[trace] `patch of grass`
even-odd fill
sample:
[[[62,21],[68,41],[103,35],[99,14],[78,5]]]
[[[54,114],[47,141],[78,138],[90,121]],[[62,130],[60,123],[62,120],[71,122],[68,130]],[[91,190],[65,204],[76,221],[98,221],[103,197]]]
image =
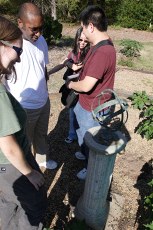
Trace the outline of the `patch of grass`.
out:
[[[123,66],[132,67],[133,69],[140,70],[149,71],[153,71],[153,66],[152,62],[153,58],[153,42],[142,42],[143,47],[141,51],[140,52],[140,56],[135,58],[131,60],[130,58],[123,58],[123,56],[119,58],[118,63],[118,64]],[[120,43],[118,41],[114,43],[118,47]]]
[[[124,28],[117,24],[113,24],[115,25],[110,25],[109,28],[111,29],[120,30]]]
[[[121,58],[118,62],[118,64],[122,66],[133,67],[133,62],[131,58],[128,58],[124,59],[126,58]]]
[[[143,43],[143,47],[144,46],[141,52],[140,51],[140,56],[139,58],[135,60],[134,66],[136,69],[140,69],[145,70],[153,71],[153,66],[152,62],[153,58],[153,42],[151,43]]]

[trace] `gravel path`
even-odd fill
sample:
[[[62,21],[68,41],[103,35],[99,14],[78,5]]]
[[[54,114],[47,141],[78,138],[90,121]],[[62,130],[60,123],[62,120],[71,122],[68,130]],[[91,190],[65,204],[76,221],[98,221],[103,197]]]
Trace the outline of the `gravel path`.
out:
[[[74,158],[74,152],[79,149],[77,143],[70,145],[65,144],[63,141],[67,134],[68,126],[68,111],[60,104],[60,94],[58,93],[59,89],[63,82],[62,77],[65,70],[62,70],[50,77],[48,85],[51,101],[51,113],[49,127],[49,144],[52,158],[56,160],[59,165],[58,170],[53,171],[45,170],[46,184],[48,188],[49,205],[46,217],[46,225],[58,230],[64,229],[61,227],[72,219],[72,213],[78,199],[83,190],[84,182],[77,180],[76,174],[85,164]],[[117,156],[113,177],[112,191],[124,197],[125,200],[121,217],[118,221],[118,226],[111,229],[118,230],[143,230],[141,215],[143,211],[142,199],[143,199],[145,193],[148,189],[146,182],[152,175],[149,170],[145,172],[144,168],[149,166],[148,162],[152,159],[152,155],[153,141],[147,141],[134,132],[135,127],[139,124],[139,111],[135,110],[132,108],[129,100],[129,117],[128,121],[124,127],[124,132],[126,135],[128,141],[125,153]],[[115,89],[119,96],[127,99],[128,96],[133,94],[134,91],[140,91],[144,90],[151,96],[153,92],[153,74],[137,72],[130,70],[119,68],[117,68],[115,84]],[[144,40],[148,41],[153,41],[153,33],[144,32],[132,30],[124,29],[122,30],[110,30],[110,33],[113,39],[117,40],[126,37],[140,41]],[[50,64],[48,68],[54,66],[64,59],[71,47],[65,47],[61,48],[57,47],[52,47],[49,52]],[[68,34],[73,36],[77,28],[64,27],[63,33]]]
[[[153,40],[153,34],[152,32],[140,31],[133,29],[122,28],[120,29],[114,29],[110,27],[108,29],[108,33],[112,39],[113,40],[130,39],[142,42],[143,41],[148,42],[152,42]],[[76,31],[79,26],[68,26],[67,24],[63,24],[63,33],[62,31],[63,36],[67,36],[74,37]]]

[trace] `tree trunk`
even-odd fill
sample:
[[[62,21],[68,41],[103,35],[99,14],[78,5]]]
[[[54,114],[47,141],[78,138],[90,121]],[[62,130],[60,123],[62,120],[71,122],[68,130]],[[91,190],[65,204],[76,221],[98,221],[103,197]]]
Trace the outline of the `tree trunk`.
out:
[[[55,21],[57,19],[56,6],[56,0],[51,0],[51,16]]]

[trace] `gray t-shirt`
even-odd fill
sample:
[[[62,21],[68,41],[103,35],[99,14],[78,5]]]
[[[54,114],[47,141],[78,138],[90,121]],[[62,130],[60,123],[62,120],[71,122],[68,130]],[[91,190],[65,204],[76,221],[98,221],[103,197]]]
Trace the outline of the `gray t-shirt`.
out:
[[[30,147],[28,141],[28,140],[25,134],[26,112],[25,111],[20,104],[6,89],[3,84],[0,83],[0,137],[4,137],[10,135],[14,135],[19,145],[23,151],[26,156],[29,151]],[[1,150],[0,148],[0,164],[8,164],[10,163]]]

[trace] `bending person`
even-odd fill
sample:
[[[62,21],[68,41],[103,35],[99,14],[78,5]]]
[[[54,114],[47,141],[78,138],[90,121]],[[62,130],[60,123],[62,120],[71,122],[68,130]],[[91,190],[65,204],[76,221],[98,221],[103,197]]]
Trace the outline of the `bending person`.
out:
[[[2,79],[6,74],[10,74],[13,68],[14,62],[20,62],[20,56],[22,52],[22,32],[11,22],[0,15],[0,214],[1,230],[15,230],[19,229],[30,230],[34,229],[38,230],[42,229],[42,224],[43,216],[45,213],[47,198],[46,192],[44,186],[44,178],[34,157],[31,152],[28,140],[25,134],[26,114],[24,110],[18,102],[6,89],[2,83]]]

